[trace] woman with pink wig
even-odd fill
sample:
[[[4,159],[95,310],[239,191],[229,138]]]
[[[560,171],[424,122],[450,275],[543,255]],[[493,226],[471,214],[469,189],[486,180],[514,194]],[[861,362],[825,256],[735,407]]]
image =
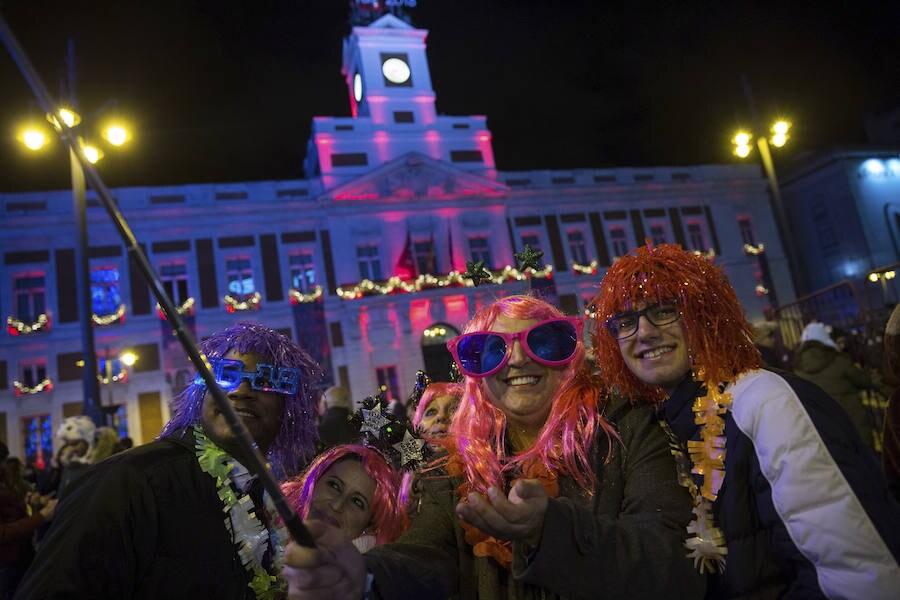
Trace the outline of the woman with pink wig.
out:
[[[374,536],[376,545],[392,541],[403,532],[407,524],[405,511],[400,499],[400,474],[375,450],[366,446],[346,444],[334,447],[315,458],[303,474],[282,484],[282,489],[288,502],[301,518],[322,521],[338,530],[337,535],[342,541],[351,542],[367,533]]]
[[[463,398],[450,426],[449,452],[442,472],[424,480],[422,511],[397,543],[380,546],[361,556],[350,546],[333,544],[320,535],[317,549],[289,547],[285,572],[292,593],[305,598],[345,597],[416,598],[426,599],[624,597],[634,598],[703,597],[704,582],[683,553],[684,528],[690,520],[691,498],[677,483],[668,441],[651,408],[636,407],[603,393],[601,382],[590,372],[581,338],[582,322],[531,296],[511,296],[497,301],[476,313],[461,335],[447,343],[465,379]]]
[[[429,441],[433,450],[437,450],[441,447],[432,441],[444,438],[449,434],[449,426],[452,418],[458,406],[463,393],[463,388],[459,383],[445,382],[435,382],[428,385],[422,395],[415,412],[413,419],[413,426],[418,434]]]

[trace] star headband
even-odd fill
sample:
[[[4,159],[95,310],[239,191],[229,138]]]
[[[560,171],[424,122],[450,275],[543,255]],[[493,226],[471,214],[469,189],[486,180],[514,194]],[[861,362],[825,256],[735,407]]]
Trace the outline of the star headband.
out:
[[[299,369],[263,363],[257,363],[255,371],[245,371],[243,361],[234,359],[214,358],[209,361],[218,385],[227,392],[231,391],[239,387],[243,380],[247,380],[253,390],[258,391],[293,396],[297,394],[299,383]],[[204,380],[198,374],[193,381],[198,385],[205,385]]]

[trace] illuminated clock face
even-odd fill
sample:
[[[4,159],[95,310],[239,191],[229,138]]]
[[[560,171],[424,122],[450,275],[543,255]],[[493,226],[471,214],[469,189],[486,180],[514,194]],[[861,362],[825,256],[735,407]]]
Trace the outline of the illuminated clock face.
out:
[[[385,78],[389,81],[395,84],[404,84],[410,77],[411,73],[408,64],[404,61],[398,58],[389,58],[383,62],[382,71]]]
[[[353,79],[353,94],[356,102],[360,102],[362,99],[362,81],[360,73],[355,73]]]

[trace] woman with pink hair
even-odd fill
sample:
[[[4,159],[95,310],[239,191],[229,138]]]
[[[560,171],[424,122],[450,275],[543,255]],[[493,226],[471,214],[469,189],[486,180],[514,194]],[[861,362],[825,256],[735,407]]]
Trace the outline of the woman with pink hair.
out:
[[[684,528],[690,520],[691,498],[676,480],[668,441],[651,408],[636,407],[603,393],[601,383],[590,372],[581,338],[582,322],[531,296],[511,296],[497,301],[476,313],[461,335],[447,343],[464,378],[464,394],[450,427],[449,453],[444,462],[444,472],[424,479],[422,510],[396,543],[376,547],[362,556],[349,545],[333,544],[319,533],[316,549],[289,546],[284,572],[292,593],[304,598],[361,597],[369,590],[382,598],[433,599],[603,597],[656,598],[667,596],[702,597],[705,584],[683,552]]]
[[[315,458],[304,473],[282,484],[282,489],[288,502],[301,518],[322,521],[338,530],[338,538],[349,543],[366,534],[374,535],[376,545],[392,541],[403,532],[407,524],[405,510],[399,499],[400,475],[376,450],[365,446],[348,444],[334,447]]]
[[[413,419],[413,427],[419,435],[428,440],[434,451],[441,447],[430,440],[444,439],[449,433],[449,426],[452,418],[458,406],[463,393],[463,388],[459,383],[445,382],[435,382],[428,385],[422,395],[415,412]]]

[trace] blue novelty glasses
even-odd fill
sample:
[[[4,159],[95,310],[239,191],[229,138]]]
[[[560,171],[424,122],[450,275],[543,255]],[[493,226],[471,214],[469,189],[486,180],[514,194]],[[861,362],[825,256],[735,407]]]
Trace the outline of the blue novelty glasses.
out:
[[[517,338],[527,356],[538,363],[548,366],[559,366],[567,364],[574,356],[583,326],[581,319],[574,317],[566,317],[546,320],[517,333],[486,332],[474,332],[455,337],[447,342],[448,348],[463,374],[473,377],[487,377],[499,371],[511,358],[513,343]]]
[[[239,360],[220,358],[213,358],[209,361],[217,383],[224,391],[229,392],[238,388],[244,380],[248,381],[252,389],[257,391],[287,395],[297,395],[299,380],[299,369],[262,363],[257,363],[255,372],[244,371],[244,362]],[[203,379],[199,374],[194,378],[194,383],[200,385],[206,385]]]

